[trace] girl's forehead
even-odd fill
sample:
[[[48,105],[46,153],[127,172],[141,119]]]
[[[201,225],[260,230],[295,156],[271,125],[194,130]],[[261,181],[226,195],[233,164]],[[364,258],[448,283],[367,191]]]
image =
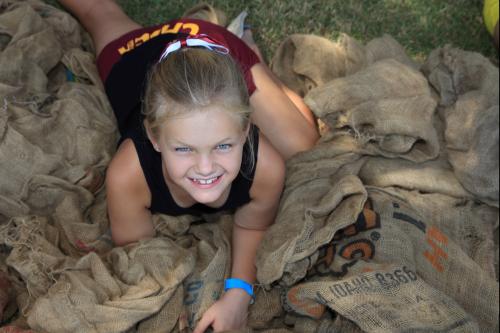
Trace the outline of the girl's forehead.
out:
[[[200,111],[192,111],[187,114],[169,118],[161,127],[161,135],[165,140],[170,141],[174,140],[189,143],[187,142],[208,143],[216,143],[227,138],[235,138],[240,137],[243,131],[241,118],[238,116],[227,111],[216,109],[209,109]]]

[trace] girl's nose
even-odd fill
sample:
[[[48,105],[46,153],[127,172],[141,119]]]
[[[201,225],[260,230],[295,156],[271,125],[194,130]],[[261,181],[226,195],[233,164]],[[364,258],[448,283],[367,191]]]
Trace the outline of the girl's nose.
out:
[[[213,175],[214,171],[215,171],[213,158],[208,154],[200,154],[199,157],[197,165],[197,173],[201,176],[209,176]]]

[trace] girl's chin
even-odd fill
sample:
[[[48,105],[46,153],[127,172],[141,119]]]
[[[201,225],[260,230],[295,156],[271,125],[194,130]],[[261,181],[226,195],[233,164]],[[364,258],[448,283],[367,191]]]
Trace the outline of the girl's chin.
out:
[[[216,192],[218,193],[205,193],[191,192],[190,194],[197,203],[206,205],[210,205],[215,203],[220,200],[221,196],[222,198],[222,193]]]

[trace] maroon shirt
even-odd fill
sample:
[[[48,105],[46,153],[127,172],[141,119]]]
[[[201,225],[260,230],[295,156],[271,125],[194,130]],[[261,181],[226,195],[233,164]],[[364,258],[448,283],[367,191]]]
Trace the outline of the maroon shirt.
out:
[[[254,65],[260,62],[258,57],[243,41],[223,27],[204,21],[193,19],[178,19],[156,26],[135,30],[130,32],[108,44],[99,55],[97,59],[97,65],[102,81],[106,82],[108,76],[112,68],[124,55],[132,52],[142,45],[150,42],[162,36],[169,35],[171,40],[176,40],[179,33],[195,35],[198,34],[206,34],[214,38],[219,41],[230,50],[230,54],[241,67],[245,77],[250,97],[256,89],[250,70]]]

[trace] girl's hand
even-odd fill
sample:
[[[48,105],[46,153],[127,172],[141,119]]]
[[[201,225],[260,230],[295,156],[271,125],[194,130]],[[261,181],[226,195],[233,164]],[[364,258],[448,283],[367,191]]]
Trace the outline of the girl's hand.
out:
[[[231,289],[205,313],[195,329],[192,333],[203,333],[211,326],[215,333],[241,329],[246,326],[248,314],[248,307],[251,301],[251,297],[245,291],[238,289]]]

